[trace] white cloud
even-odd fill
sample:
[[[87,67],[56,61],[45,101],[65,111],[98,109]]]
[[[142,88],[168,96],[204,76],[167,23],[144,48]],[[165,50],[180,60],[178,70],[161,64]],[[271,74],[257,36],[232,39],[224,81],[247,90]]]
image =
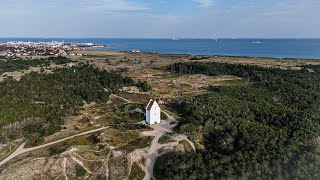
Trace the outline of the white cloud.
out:
[[[160,38],[163,37],[177,37],[181,38],[200,37],[287,37],[320,37],[320,21],[316,21],[317,17],[320,17],[320,0],[299,0],[285,1],[277,3],[271,2],[265,2],[261,3],[255,0],[246,0],[236,3],[231,6],[222,6],[214,0],[206,3],[194,0],[188,0],[191,5],[199,5],[199,7],[209,7],[213,9],[196,9],[194,13],[189,13],[178,7],[183,0],[179,0],[172,9],[177,9],[177,11],[157,11],[167,5],[155,6],[157,4],[150,0],[58,0],[49,0],[45,1],[41,0],[0,0],[0,18],[1,26],[0,37],[37,37],[41,36],[54,37],[148,37]],[[171,0],[160,0],[161,2],[170,4]],[[38,21],[26,21],[25,17],[32,19],[36,19]],[[59,13],[55,12],[59,7]]]
[[[213,5],[213,0],[192,0],[197,3],[202,7],[208,7],[212,5]]]
[[[145,4],[131,1],[127,0],[84,0],[82,3],[82,9],[89,11],[137,11],[146,10],[150,8]]]

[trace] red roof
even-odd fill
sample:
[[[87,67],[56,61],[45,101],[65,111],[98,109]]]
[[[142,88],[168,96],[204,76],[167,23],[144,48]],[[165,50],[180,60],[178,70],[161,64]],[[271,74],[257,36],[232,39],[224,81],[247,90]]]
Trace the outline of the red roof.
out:
[[[151,98],[146,108],[149,112],[150,111],[155,101],[154,102]]]

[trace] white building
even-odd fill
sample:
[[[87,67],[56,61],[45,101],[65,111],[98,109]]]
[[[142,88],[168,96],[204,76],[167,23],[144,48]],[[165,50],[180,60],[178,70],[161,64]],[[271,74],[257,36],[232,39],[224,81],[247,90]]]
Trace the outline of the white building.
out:
[[[139,53],[142,52],[138,49],[134,49],[133,48],[132,53]]]
[[[153,99],[151,99],[146,107],[146,122],[151,125],[155,125],[154,124],[160,123],[161,115],[161,109],[157,102],[152,100]]]

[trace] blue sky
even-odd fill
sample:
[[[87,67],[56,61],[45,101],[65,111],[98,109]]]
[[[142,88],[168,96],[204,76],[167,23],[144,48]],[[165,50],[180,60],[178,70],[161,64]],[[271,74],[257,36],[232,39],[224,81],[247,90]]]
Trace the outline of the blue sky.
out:
[[[129,37],[134,38],[165,38],[169,37],[188,38],[226,37],[231,38],[252,38],[256,37],[275,38],[320,38],[320,0],[200,0],[89,0],[0,0],[0,37],[94,37],[117,38]]]

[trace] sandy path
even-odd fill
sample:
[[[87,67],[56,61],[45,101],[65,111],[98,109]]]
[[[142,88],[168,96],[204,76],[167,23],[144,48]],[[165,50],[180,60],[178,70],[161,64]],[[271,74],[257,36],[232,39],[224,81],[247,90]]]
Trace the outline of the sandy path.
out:
[[[92,130],[75,135],[64,138],[56,141],[45,144],[38,146],[30,148],[24,148],[24,147],[26,144],[26,142],[22,143],[17,149],[16,151],[15,151],[9,156],[0,162],[0,167],[4,164],[11,160],[12,159],[24,153],[36,150],[42,148],[59,143],[73,138],[76,137],[89,134],[103,130],[110,128],[109,126],[105,127],[104,127]]]
[[[153,178],[153,170],[156,160],[161,154],[158,153],[159,149],[160,149],[166,146],[173,147],[177,146],[180,142],[175,142],[167,144],[161,144],[160,145],[159,140],[163,135],[167,133],[171,133],[173,128],[178,124],[175,123],[171,124],[172,122],[176,122],[176,119],[172,116],[163,110],[161,111],[167,115],[167,120],[165,121],[161,121],[161,123],[152,126],[153,130],[154,131],[150,131],[142,132],[141,135],[144,136],[154,136],[154,138],[152,141],[150,149],[148,150],[148,154],[146,158],[146,163],[145,168],[144,170],[146,174],[145,175],[144,180],[149,180]],[[183,139],[187,140],[190,143],[195,153],[196,149],[194,143],[189,140],[186,135],[179,135],[178,138],[182,140]],[[133,102],[129,100],[119,96],[112,94],[115,97],[123,100],[129,103]]]
[[[66,172],[67,170],[66,171],[67,163],[67,157],[64,157],[63,162],[63,172],[65,179],[66,180],[68,180],[68,177]]]
[[[158,142],[161,137],[166,133],[168,132],[172,132],[172,129],[175,125],[176,124],[170,125],[171,122],[175,122],[177,120],[176,119],[165,112],[168,117],[169,118],[165,121],[163,121],[159,124],[153,125],[152,128],[154,129],[153,131],[143,132],[142,135],[149,136],[155,136],[155,137],[152,142],[151,147],[150,146],[148,157],[147,155],[145,174],[144,180],[149,180],[153,178],[153,170],[156,159],[161,155],[158,152],[158,150],[165,146],[164,145],[163,145]],[[176,143],[167,145],[166,146],[168,146],[172,145],[173,146],[178,144]]]
[[[172,122],[176,122],[175,118],[164,111],[161,111],[166,114],[168,118],[167,119],[166,121],[161,121],[161,123],[154,125],[152,125],[153,131],[149,131],[143,132],[140,134],[143,136],[155,136],[151,144],[150,150],[149,148],[148,153],[146,161],[146,165],[144,170],[146,174],[145,175],[144,180],[149,180],[153,178],[153,170],[155,163],[156,159],[161,155],[158,152],[158,150],[165,146],[175,146],[179,144],[177,142],[169,144],[163,145],[159,143],[159,139],[166,133],[168,132],[172,132],[172,130],[176,125],[175,123],[171,125]],[[129,103],[131,103],[131,101],[122,97],[112,94],[113,96],[121,99]],[[180,137],[187,140],[186,136],[182,136]],[[190,142],[190,140],[187,141]],[[194,143],[189,143],[192,144]]]
[[[127,103],[131,103],[131,101],[124,98],[116,95],[114,94],[111,95],[122,100],[126,101]]]

